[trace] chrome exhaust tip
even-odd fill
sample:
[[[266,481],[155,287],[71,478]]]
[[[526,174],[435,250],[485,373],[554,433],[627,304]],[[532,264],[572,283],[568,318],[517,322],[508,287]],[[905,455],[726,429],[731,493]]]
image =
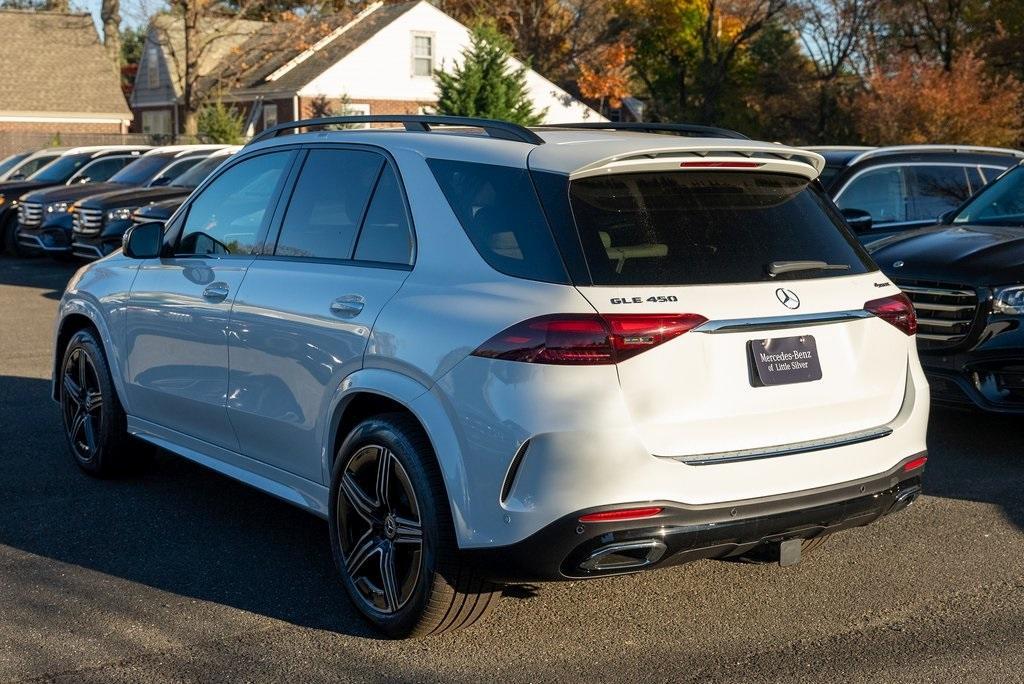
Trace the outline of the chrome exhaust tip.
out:
[[[660,560],[665,554],[667,547],[663,541],[653,539],[614,543],[601,547],[592,552],[590,556],[578,565],[581,569],[592,572],[610,572],[639,569],[653,564]]]

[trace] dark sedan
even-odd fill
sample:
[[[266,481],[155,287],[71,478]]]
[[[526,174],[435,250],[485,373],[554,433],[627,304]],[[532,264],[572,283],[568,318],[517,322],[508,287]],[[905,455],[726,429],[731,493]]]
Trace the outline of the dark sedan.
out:
[[[872,244],[867,247],[878,264],[913,301],[918,315],[918,343],[921,361],[930,380],[932,395],[937,403],[975,407],[994,412],[1024,413],[1024,164],[1011,169],[954,212],[945,215],[939,225],[895,235]]]

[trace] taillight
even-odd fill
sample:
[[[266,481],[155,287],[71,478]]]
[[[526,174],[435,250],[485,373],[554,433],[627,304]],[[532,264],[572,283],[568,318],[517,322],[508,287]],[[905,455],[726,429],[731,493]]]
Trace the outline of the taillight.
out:
[[[928,460],[927,456],[922,455],[915,458],[905,463],[903,467],[904,472],[909,472],[920,468],[924,466]]]
[[[597,365],[618,363],[681,335],[705,322],[707,318],[694,314],[563,314],[537,317],[514,325],[490,339],[472,353],[476,356],[523,362],[562,365]]]
[[[909,336],[917,333],[917,319],[915,311],[911,302],[905,294],[900,293],[891,296],[869,301],[864,304],[864,309],[894,326]]]

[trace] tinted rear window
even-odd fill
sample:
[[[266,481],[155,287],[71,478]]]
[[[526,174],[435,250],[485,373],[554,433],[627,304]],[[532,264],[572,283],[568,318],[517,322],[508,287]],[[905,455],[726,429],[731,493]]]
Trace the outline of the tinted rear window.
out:
[[[482,258],[497,271],[513,276],[533,280],[558,283],[568,283],[566,272],[527,170],[519,168],[431,158],[428,163],[454,213]]]
[[[844,276],[868,272],[874,268],[864,251],[848,233],[836,212],[815,185],[800,177],[780,174],[739,172],[659,172],[585,178],[570,182],[570,203],[594,285],[678,285],[734,283]],[[767,266],[774,261],[819,261],[850,266],[848,270],[805,270],[782,273],[771,279]]]

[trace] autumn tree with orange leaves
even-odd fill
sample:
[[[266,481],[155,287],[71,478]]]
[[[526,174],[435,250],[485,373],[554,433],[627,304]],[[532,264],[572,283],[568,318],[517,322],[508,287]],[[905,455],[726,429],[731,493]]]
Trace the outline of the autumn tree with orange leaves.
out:
[[[888,69],[881,69],[868,80],[866,90],[854,102],[858,132],[865,143],[879,145],[932,143],[938,142],[1006,146],[1019,144],[1023,134],[1021,106],[1024,101],[1024,87],[1012,74],[988,74],[984,61],[972,52],[963,52],[946,71],[943,61],[927,63],[905,58]]]

